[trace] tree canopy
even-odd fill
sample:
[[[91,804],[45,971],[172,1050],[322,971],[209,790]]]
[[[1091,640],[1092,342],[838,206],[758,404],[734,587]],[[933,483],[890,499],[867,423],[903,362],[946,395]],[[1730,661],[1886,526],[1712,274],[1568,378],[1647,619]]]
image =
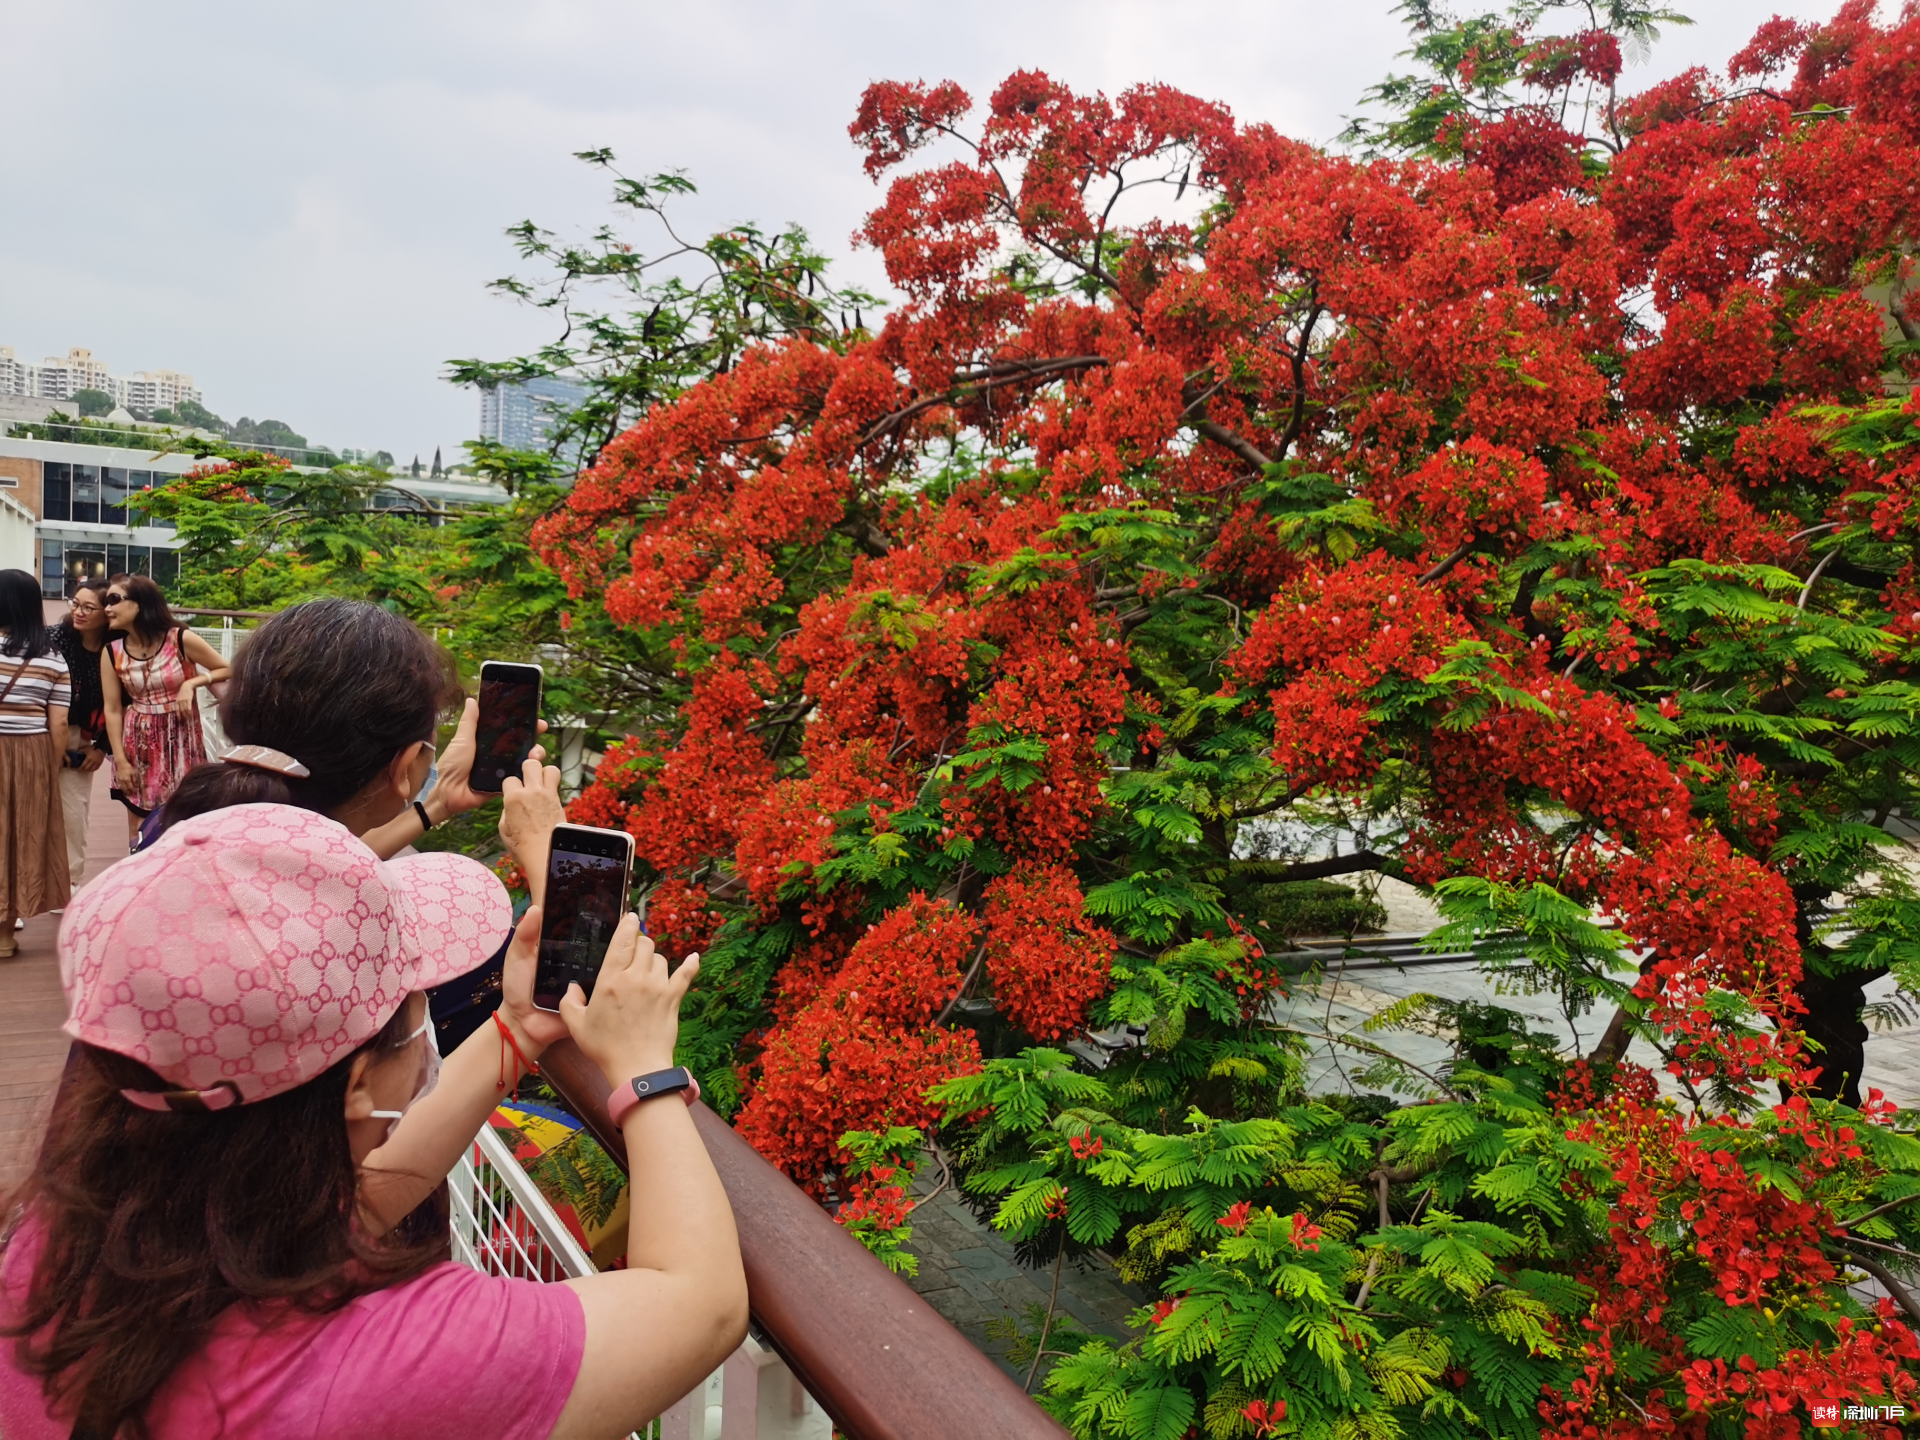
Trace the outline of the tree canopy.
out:
[[[850,130],[888,193],[862,229],[903,300],[876,330],[784,329],[610,440],[533,541],[573,594],[670,653],[690,690],[677,716],[612,748],[573,815],[635,833],[656,936],[707,957],[684,1048],[744,1134],[799,1181],[871,1221],[872,1157],[891,1126],[939,1135],[974,1202],[1040,1262],[1104,1246],[1164,1297],[1127,1347],[1079,1337],[1047,1373],[1048,1401],[1083,1434],[1798,1434],[1800,1397],[1911,1399],[1915,1339],[1890,1302],[1865,1310],[1845,1280],[1910,1264],[1920,1177],[1914,1115],[1860,1093],[1860,983],[1889,969],[1915,983],[1919,913],[1891,831],[1913,806],[1916,424],[1906,292],[1920,189],[1920,19],[1881,28],[1854,2],[1825,27],[1769,22],[1719,81],[1702,70],[1621,98],[1622,51],[1667,16],[1619,5],[1575,35],[1544,34],[1548,6],[1460,24],[1416,5],[1418,79],[1383,86],[1370,159],[1322,151],[1159,84],[1106,98],[1022,71],[979,106],[954,83],[873,85]],[[1498,1007],[1407,1003],[1378,1025],[1435,1024],[1456,1043],[1446,1070],[1415,1074],[1376,1039],[1373,1095],[1305,1094],[1298,1036],[1274,1023],[1268,997],[1289,967],[1268,914],[1276,881],[1382,869],[1436,891],[1458,944],[1618,1016],[1596,1052],[1571,1059]],[[1361,854],[1292,865],[1268,843],[1287,814],[1374,836]],[[1095,1075],[1047,1042],[1126,1025],[1138,1038]],[[1013,1044],[949,1024],[961,999],[991,1000]],[[1626,1059],[1634,1034],[1658,1048],[1660,1071]]]
[[[1798,1435],[1808,1405],[1915,1403],[1920,1116],[1862,1088],[1866,984],[1894,975],[1897,1012],[1920,986],[1920,910],[1905,859],[1914,805],[1920,408],[1910,287],[1920,204],[1920,17],[1883,25],[1857,0],[1823,26],[1771,20],[1727,66],[1622,95],[1624,59],[1679,17],[1639,4],[1535,4],[1461,21],[1414,0],[1413,73],[1384,81],[1336,154],[1162,85],[1088,96],[1034,71],[1012,75],[980,106],[954,83],[871,86],[850,129],[886,196],[864,225],[901,303],[835,290],[804,234],[740,229],[687,245],[665,217],[684,177],[612,178],[620,205],[667,228],[656,252],[607,229],[573,245],[527,222],[511,234],[547,277],[499,286],[560,316],[567,337],[522,360],[454,364],[469,384],[573,373],[593,387],[541,454],[475,449],[514,503],[435,530],[364,511],[377,471],[301,478],[254,454],[152,493],[198,547],[191,572],[244,605],[346,587],[454,629],[469,653],[544,653],[568,713],[623,728],[571,815],[635,834],[651,933],[674,953],[705,952],[681,1053],[743,1133],[894,1265],[911,1265],[903,1167],[930,1146],[973,1206],[1038,1266],[1100,1252],[1154,1297],[1121,1345],[1038,1315],[1014,1347],[1050,1406],[1084,1437]],[[1425,887],[1447,916],[1435,947],[1474,951],[1491,977],[1612,1021],[1582,1055],[1501,1005],[1412,997],[1337,1035],[1291,1020],[1279,997],[1316,979],[1297,933],[1304,886],[1377,873]],[[1356,1061],[1340,1093],[1308,1087],[1306,1053],[1330,1043]],[[1396,1031],[1441,1036],[1446,1063],[1413,1064]]]

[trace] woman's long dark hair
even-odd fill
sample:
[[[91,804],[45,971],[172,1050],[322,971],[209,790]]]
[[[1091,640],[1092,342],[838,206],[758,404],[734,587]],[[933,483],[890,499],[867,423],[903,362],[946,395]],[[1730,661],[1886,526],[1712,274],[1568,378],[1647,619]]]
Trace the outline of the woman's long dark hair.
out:
[[[13,1214],[35,1228],[43,1245],[18,1317],[0,1335],[21,1340],[16,1364],[41,1381],[52,1407],[75,1420],[74,1434],[146,1440],[145,1413],[155,1393],[179,1365],[202,1347],[215,1320],[238,1301],[282,1299],[318,1312],[337,1308],[359,1295],[408,1280],[447,1257],[447,1218],[425,1205],[379,1242],[367,1239],[355,1222],[359,1178],[343,1121],[350,1057],[292,1092],[214,1112],[151,1111],[131,1105],[119,1093],[122,1088],[167,1089],[168,1085],[139,1062],[80,1043],[63,1081],[33,1174],[13,1197]],[[364,1049],[383,1057],[407,1046],[412,1007],[404,1004]]]
[[[54,646],[51,633],[45,623],[40,586],[27,571],[16,569],[0,569],[0,626],[6,630],[5,642],[0,642],[0,653],[14,658],[36,658],[47,653]]]
[[[411,621],[367,602],[324,598],[293,606],[268,619],[250,637],[235,660],[220,711],[230,741],[276,749],[307,766],[311,776],[301,780],[258,769],[215,762],[198,766],[185,777],[166,804],[163,820],[169,826],[201,813],[246,803],[282,803],[330,814],[362,790],[409,745],[433,739],[440,720],[462,694],[452,659]]]
[[[164,592],[154,580],[144,575],[120,575],[113,580],[112,587],[138,606],[134,628],[141,637],[151,643],[160,640],[176,627],[177,623],[166,601]]]

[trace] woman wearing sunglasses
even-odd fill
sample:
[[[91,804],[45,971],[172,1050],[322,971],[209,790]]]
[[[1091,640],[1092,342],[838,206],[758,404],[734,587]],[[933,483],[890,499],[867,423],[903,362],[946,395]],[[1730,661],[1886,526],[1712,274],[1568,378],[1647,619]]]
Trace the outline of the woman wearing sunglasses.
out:
[[[106,596],[107,617],[116,634],[100,660],[107,731],[115,759],[117,783],[113,793],[129,811],[129,841],[134,841],[145,818],[161,806],[190,769],[206,759],[195,693],[200,687],[226,679],[230,670],[210,644],[175,621],[159,586],[147,576],[119,576]]]
[[[15,1199],[0,1277],[0,1430],[11,1440],[120,1436],[329,1440],[368,1436],[607,1437],[629,1434],[699,1382],[745,1336],[747,1297],[731,1210],[685,1105],[684,1072],[671,1069],[679,1006],[699,967],[692,957],[673,975],[629,914],[618,929],[590,1003],[574,987],[555,1015],[530,1004],[541,912],[531,909],[514,935],[497,1020],[439,1061],[421,991],[476,964],[508,919],[505,891],[477,861],[446,853],[382,861],[340,823],[295,805],[249,803],[194,816],[96,880],[73,902],[61,932],[61,970],[79,1062],[59,1095],[34,1172]],[[447,1222],[422,1203],[465,1151],[501,1094],[566,1033],[616,1083],[646,1077],[651,1094],[626,1083],[619,1121],[630,1157],[634,1223],[624,1269],[550,1285],[489,1275],[448,1262]]]

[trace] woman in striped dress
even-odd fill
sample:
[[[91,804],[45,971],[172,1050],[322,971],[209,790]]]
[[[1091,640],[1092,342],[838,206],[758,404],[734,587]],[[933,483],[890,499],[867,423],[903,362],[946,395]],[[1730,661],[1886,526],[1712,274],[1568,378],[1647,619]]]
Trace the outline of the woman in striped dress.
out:
[[[231,671],[210,644],[173,620],[160,587],[146,575],[117,577],[106,598],[108,619],[116,634],[101,657],[104,708],[119,781],[113,792],[128,810],[130,844],[146,816],[159,808],[192,767],[206,760],[196,698],[198,688],[225,679]]]
[[[0,570],[0,959],[16,953],[15,920],[66,906],[70,892],[58,779],[70,697],[68,667],[54,635],[44,624],[40,585],[25,570]]]

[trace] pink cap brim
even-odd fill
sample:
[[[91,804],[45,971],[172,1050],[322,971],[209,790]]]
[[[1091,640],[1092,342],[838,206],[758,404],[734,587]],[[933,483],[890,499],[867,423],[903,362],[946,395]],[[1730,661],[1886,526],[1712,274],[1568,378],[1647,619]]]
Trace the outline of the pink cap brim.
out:
[[[512,904],[503,883],[485,865],[462,854],[428,852],[386,861],[382,870],[404,906],[403,925],[409,953],[419,965],[410,988],[426,989],[471,972],[493,956],[513,927]]]

